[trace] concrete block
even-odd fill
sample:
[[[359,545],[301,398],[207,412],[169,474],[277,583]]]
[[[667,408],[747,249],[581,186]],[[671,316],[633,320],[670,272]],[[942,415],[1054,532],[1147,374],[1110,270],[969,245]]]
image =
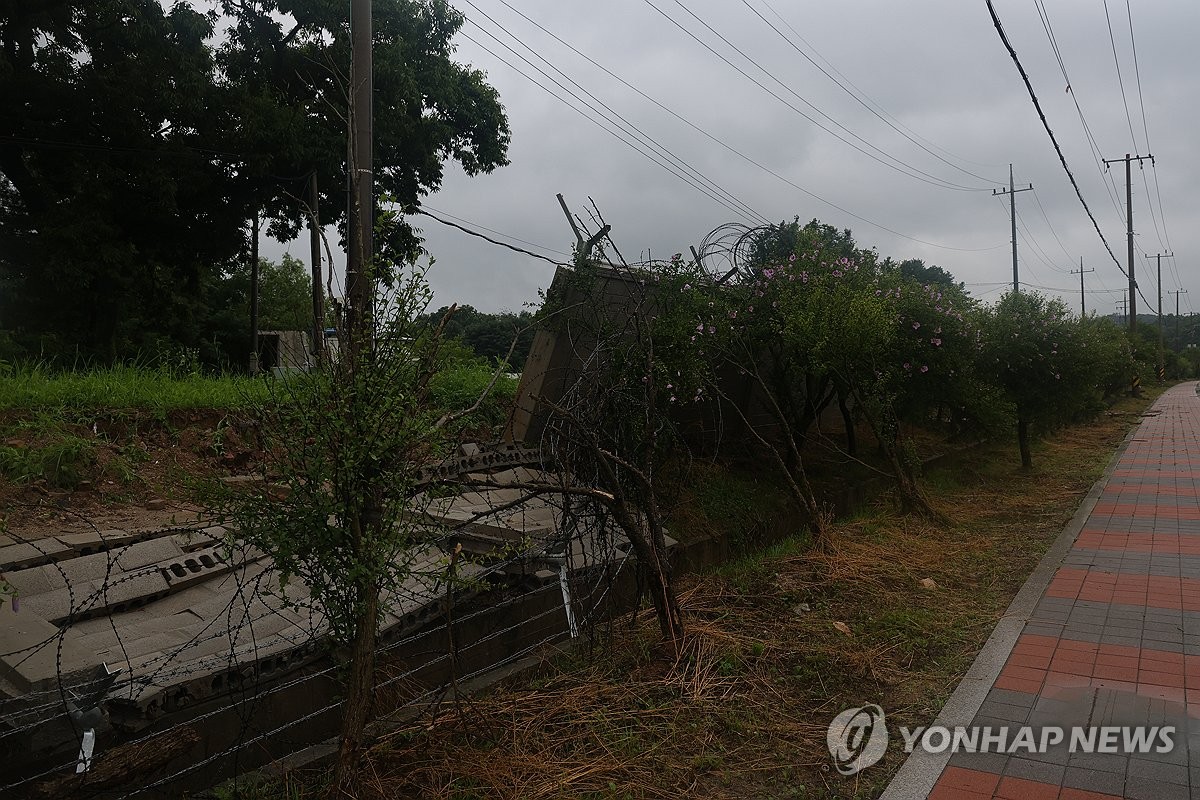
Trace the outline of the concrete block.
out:
[[[111,581],[103,592],[97,604],[114,613],[124,610],[121,606],[139,607],[159,596],[164,595],[170,590],[168,585],[158,570],[148,570],[140,573],[127,573],[121,576],[119,580]]]
[[[194,618],[199,618],[200,614],[195,614],[194,610],[197,605],[204,602],[213,600],[218,595],[211,588],[203,584],[186,587],[180,591],[174,591],[165,597],[156,600],[148,606],[149,610],[156,614],[167,615],[173,615],[183,612],[193,613]],[[172,583],[168,578],[168,584]]]
[[[121,550],[117,556],[117,564],[123,571],[130,571],[144,566],[174,559],[183,555],[183,551],[171,538],[167,537],[137,543]]]
[[[110,581],[115,579],[123,570],[117,565],[117,552],[100,552],[95,554],[67,559],[46,568],[59,582],[59,586],[63,585],[63,577],[71,586],[90,581],[103,580],[108,577]]]
[[[4,578],[16,591],[22,602],[35,595],[54,590],[63,586],[61,578],[57,573],[50,574],[48,566],[39,566],[6,573]]]
[[[73,641],[61,636],[59,629],[44,618],[26,609],[14,613],[7,604],[0,612],[0,654],[0,674],[22,691],[35,691],[53,688],[59,681],[78,671],[83,666],[94,662],[93,656]]]
[[[73,611],[79,613],[90,598],[93,603],[91,582],[73,588],[74,592],[64,588],[38,594],[28,598],[22,598],[20,605],[20,614],[28,613],[58,624],[71,616]]]
[[[51,538],[13,544],[0,548],[0,571],[5,572],[11,570],[26,568],[56,561],[71,556],[73,551],[57,539]]]

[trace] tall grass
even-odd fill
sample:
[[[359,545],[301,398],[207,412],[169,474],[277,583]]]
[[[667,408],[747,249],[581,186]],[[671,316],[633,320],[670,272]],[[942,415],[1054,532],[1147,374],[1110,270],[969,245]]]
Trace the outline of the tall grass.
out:
[[[37,364],[7,366],[0,364],[0,410],[26,410],[45,411],[57,409],[133,409],[157,412],[192,409],[235,409],[265,398],[268,391],[264,380],[230,375],[214,377],[141,367],[119,366],[78,371],[56,371]]]

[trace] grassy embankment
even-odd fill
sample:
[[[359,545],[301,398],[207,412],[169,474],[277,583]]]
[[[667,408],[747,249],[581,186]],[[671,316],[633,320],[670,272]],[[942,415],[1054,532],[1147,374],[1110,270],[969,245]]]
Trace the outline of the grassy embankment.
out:
[[[191,470],[244,467],[251,447],[249,431],[255,405],[271,402],[273,377],[209,376],[135,367],[118,367],[80,372],[55,372],[35,366],[8,367],[0,363],[0,483],[7,481],[11,486],[38,485],[61,491],[107,484],[127,487],[142,481],[147,466],[161,451],[180,459],[173,471],[156,482],[178,485],[153,487],[178,491]],[[491,368],[481,362],[462,360],[441,374],[432,387],[432,402],[439,408],[469,407],[491,378]],[[501,426],[517,385],[514,380],[501,377],[481,415],[483,426]]]

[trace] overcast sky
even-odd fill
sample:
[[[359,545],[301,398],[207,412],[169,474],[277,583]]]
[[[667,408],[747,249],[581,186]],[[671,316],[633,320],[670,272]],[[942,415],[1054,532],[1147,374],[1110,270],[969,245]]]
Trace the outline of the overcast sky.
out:
[[[1078,309],[1078,264],[1097,270],[1086,274],[1088,310],[1113,313],[1126,281],[1088,220],[982,0],[845,0],[841,2],[620,0],[509,0],[514,7],[637,89],[630,88],[551,38],[498,0],[456,0],[468,20],[459,36],[457,58],[486,72],[506,108],[512,130],[511,165],[472,179],[450,166],[442,190],[426,200],[429,208],[505,234],[500,238],[562,260],[574,239],[555,197],[560,191],[578,215],[594,198],[627,260],[685,252],[721,223],[752,221],[691,186],[531,82],[516,66],[580,108],[585,107],[483,31],[487,30],[595,106],[599,105],[504,33],[482,11],[661,146],[747,207],[768,220],[812,219],[852,230],[859,244],[896,259],[919,258],[946,268],[982,299],[996,299],[1012,279],[1008,198],[992,197],[992,189],[1007,186],[1010,161],[1020,188],[1032,182],[1035,191],[1016,194],[1021,284],[1054,288]],[[1124,267],[1126,259],[1124,164],[1113,165],[1107,179],[1098,164],[1073,101],[1077,101],[1103,159],[1153,152],[1157,168],[1132,168],[1136,266],[1141,291],[1155,304],[1154,264],[1142,255],[1174,250],[1176,259],[1163,259],[1164,311],[1175,308],[1170,289],[1191,288],[1200,236],[1196,188],[1200,183],[1194,142],[1200,121],[1200,70],[1194,38],[1200,27],[1200,3],[1189,0],[1107,0],[1112,40],[1103,0],[1045,0],[1049,21],[1072,87],[1070,93],[1033,0],[995,0],[996,9],[1105,238]],[[438,303],[469,303],[483,310],[519,309],[550,283],[553,265],[496,247],[422,217],[417,219],[436,262],[430,275]],[[758,82],[761,87],[667,20],[651,3]],[[802,52],[859,95],[859,100],[821,72]],[[686,119],[694,128],[643,97],[639,91]],[[688,13],[684,6],[726,39],[727,45]],[[1137,51],[1136,69],[1131,45],[1130,8]]]

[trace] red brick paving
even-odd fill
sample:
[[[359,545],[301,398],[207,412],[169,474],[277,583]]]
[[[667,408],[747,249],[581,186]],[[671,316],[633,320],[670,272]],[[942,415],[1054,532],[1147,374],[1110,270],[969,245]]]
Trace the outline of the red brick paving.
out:
[[[1193,383],[1172,388],[1159,399],[1126,448],[1072,548],[1095,555],[1069,560],[1072,565],[1060,567],[1043,594],[1043,601],[1069,610],[1067,617],[1040,619],[1037,630],[1064,631],[1060,636],[1025,631],[1018,638],[988,697],[999,694],[1021,707],[1017,698],[1028,695],[1036,705],[1066,696],[1070,690],[1109,691],[1109,696],[1127,704],[1145,702],[1185,709],[1188,720],[1200,719],[1200,647],[1190,635],[1184,648],[1141,636],[1151,631],[1149,619],[1169,612],[1200,612],[1200,526],[1193,524],[1200,519],[1200,403]],[[1053,762],[1043,762],[1046,772],[1020,774],[1009,761],[969,761],[958,757],[944,768],[928,797],[937,800],[1110,800],[1124,795],[1099,793],[1028,779],[1056,774]],[[1138,798],[1200,796],[1200,785],[1190,789],[1186,749],[1179,758],[1149,764],[1156,789],[1145,784],[1146,763],[1116,775],[1089,775],[1077,767],[1071,783],[1133,792]],[[1143,647],[1097,641],[1097,630],[1111,631],[1113,640],[1141,642]],[[1137,608],[1154,609],[1143,616],[1128,613]],[[1194,735],[1200,728],[1184,722]],[[1091,724],[1110,724],[1097,717]]]

